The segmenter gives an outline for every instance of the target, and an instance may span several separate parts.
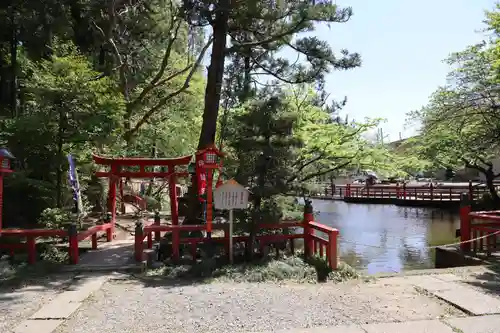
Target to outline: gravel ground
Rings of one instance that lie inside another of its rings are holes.
[[[57,329],[56,333],[82,332],[86,333],[167,332],[181,333],[186,332],[257,332],[293,328],[307,328],[317,326],[329,326],[358,323],[396,322],[408,320],[431,319],[450,316],[461,316],[460,312],[434,299],[417,293],[414,288],[406,284],[391,283],[391,278],[385,278],[371,283],[321,284],[317,285],[277,284],[244,284],[222,283],[171,287],[165,286],[148,287],[137,281],[111,281],[87,300],[85,304],[67,321]]]
[[[9,333],[23,320],[28,318],[42,307],[45,303],[49,302],[67,287],[71,280],[72,275],[60,275],[28,282],[22,287],[9,287],[0,285],[0,333]]]

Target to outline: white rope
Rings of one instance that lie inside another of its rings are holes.
[[[500,234],[500,230],[497,231],[483,236],[478,237],[465,241],[458,242],[440,245],[428,246],[421,248],[424,249],[434,249],[440,247],[447,247],[459,245],[469,243],[489,237]],[[394,249],[398,249],[402,247],[383,247],[381,246],[364,244],[352,241],[347,240],[340,236],[341,240],[346,243],[363,246],[377,248]]]

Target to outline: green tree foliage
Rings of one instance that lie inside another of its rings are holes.
[[[498,63],[499,59],[497,30],[498,26],[498,12],[487,13],[487,22],[495,33],[490,41],[485,41],[467,48],[463,51],[452,54],[446,61],[453,68],[447,78],[448,84],[440,88],[432,95],[428,104],[422,109],[411,114],[412,119],[420,122],[422,126],[420,135],[414,139],[416,150],[420,156],[429,160],[434,164],[435,169],[460,169],[465,167],[477,170],[483,174],[490,189],[491,194],[495,200],[499,200],[498,196],[493,185],[493,180],[500,175],[499,170],[494,170],[493,160],[498,157],[500,130],[500,111],[498,100],[500,91],[498,71]]]
[[[91,175],[95,170],[90,158],[92,152],[113,155],[133,155],[169,157],[193,152],[201,123],[200,103],[203,99],[204,80],[198,64],[211,43],[205,43],[202,31],[190,28],[179,15],[179,8],[176,2],[166,0],[140,1],[115,1],[107,2],[90,0],[29,2],[13,0],[0,4],[0,13],[5,19],[0,24],[0,115],[2,119],[0,130],[0,142],[11,149],[16,157],[16,173],[6,182],[6,215],[4,220],[12,224],[35,223],[40,212],[47,207],[64,206],[70,202],[65,173],[67,169],[66,154],[71,152],[76,158],[80,173],[80,180],[91,205],[98,205],[103,188]],[[26,211],[26,202],[34,209]]]
[[[238,215],[240,221],[250,222],[249,226],[252,236],[256,231],[251,228],[263,220],[267,223],[278,222],[284,217],[291,216],[289,210],[296,208],[284,199],[283,196],[308,195],[311,184],[321,176],[343,171],[358,166],[373,166],[378,163],[377,156],[380,152],[377,148],[369,146],[363,136],[367,131],[376,127],[379,121],[367,121],[363,123],[340,123],[324,108],[316,104],[318,96],[310,86],[294,86],[290,86],[268,88],[260,91],[240,107],[230,111],[227,128],[227,172],[235,177],[237,181],[248,187],[252,193],[252,207],[250,211]]]
[[[50,59],[31,62],[26,59],[23,68],[23,115],[19,117],[9,118],[4,121],[1,135],[4,144],[10,148],[16,157],[16,165],[21,168],[16,176],[15,182],[36,180],[37,193],[55,190],[55,195],[48,197],[40,195],[42,201],[33,205],[34,216],[47,206],[63,207],[64,201],[65,187],[66,153],[73,153],[80,161],[89,161],[92,148],[109,142],[114,142],[120,134],[118,125],[123,117],[124,105],[121,95],[116,92],[113,81],[109,78],[95,79],[98,73],[93,70],[86,58],[82,56],[70,45],[60,45]],[[28,193],[20,193],[20,197],[11,197],[12,201],[24,202],[22,196]],[[22,208],[18,203],[11,206]]]

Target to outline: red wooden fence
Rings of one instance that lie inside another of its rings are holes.
[[[28,255],[28,264],[35,264],[37,256],[36,249],[36,239],[38,238],[59,237],[64,239],[67,238],[69,244],[68,249],[70,264],[77,264],[79,260],[79,242],[91,237],[92,249],[97,249],[97,236],[99,232],[105,232],[107,236],[107,240],[109,243],[112,239],[111,231],[112,229],[112,223],[105,223],[107,224],[97,225],[92,227],[84,231],[77,232],[76,225],[73,224],[69,226],[68,230],[58,229],[4,229],[0,230],[0,234],[3,236],[13,236],[20,238],[19,242],[13,243],[0,243],[0,249],[5,249],[11,252],[11,254],[15,251],[25,249]],[[20,241],[24,238],[25,242]]]
[[[497,249],[497,244],[500,237],[500,210],[471,212],[470,198],[466,196],[462,196],[461,200],[460,219],[460,246],[463,251],[484,252],[490,253]]]
[[[304,251],[307,256],[319,254],[321,257],[325,257],[329,265],[332,269],[336,269],[338,265],[337,252],[338,230],[318,223],[313,221],[312,208],[309,208],[310,212],[306,210],[303,221],[293,222],[284,222],[277,224],[262,224],[258,225],[258,229],[263,230],[269,230],[297,228],[303,228],[304,233],[285,233],[257,235],[256,238],[262,247],[269,243],[284,242],[295,239],[304,239]],[[172,236],[172,258],[177,261],[180,257],[180,244],[190,244],[193,258],[196,258],[197,245],[202,244],[208,241],[206,237],[184,238],[180,237],[181,232],[198,231],[202,231],[206,230],[206,225],[160,225],[154,223],[146,226],[138,224],[135,231],[135,257],[136,261],[144,261],[144,248],[152,249],[153,243],[153,237],[158,240],[161,232],[171,232]],[[218,223],[212,225],[212,230],[224,230],[223,237],[212,237],[210,241],[224,244],[227,254],[229,247],[229,236],[227,224]],[[249,236],[236,236],[232,238],[235,243],[242,242],[246,244],[249,240]],[[316,231],[326,234],[326,238],[315,234]]]

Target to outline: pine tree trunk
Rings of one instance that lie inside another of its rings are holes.
[[[494,183],[494,178],[495,180],[494,173],[492,167],[489,167],[484,174],[485,174],[486,182],[487,187],[490,193],[492,199],[496,206],[500,205],[500,198],[496,190]]]
[[[225,60],[226,42],[228,26],[230,0],[220,0],[217,16],[213,25],[213,34],[214,40],[212,48],[211,60],[207,75],[207,83],[205,93],[205,101],[203,117],[203,122],[199,140],[198,149],[203,149],[215,142],[217,123],[224,69]]]
[[[216,17],[213,24],[213,44],[210,65],[208,68],[203,117],[203,121],[199,140],[198,149],[203,149],[215,143],[218,115],[224,71],[226,44],[230,4],[230,0],[220,0],[219,3]],[[201,206],[197,197],[197,182],[196,175],[192,175],[192,185],[188,192],[189,197],[188,202],[188,214],[185,220],[184,224],[198,224],[201,213]]]

